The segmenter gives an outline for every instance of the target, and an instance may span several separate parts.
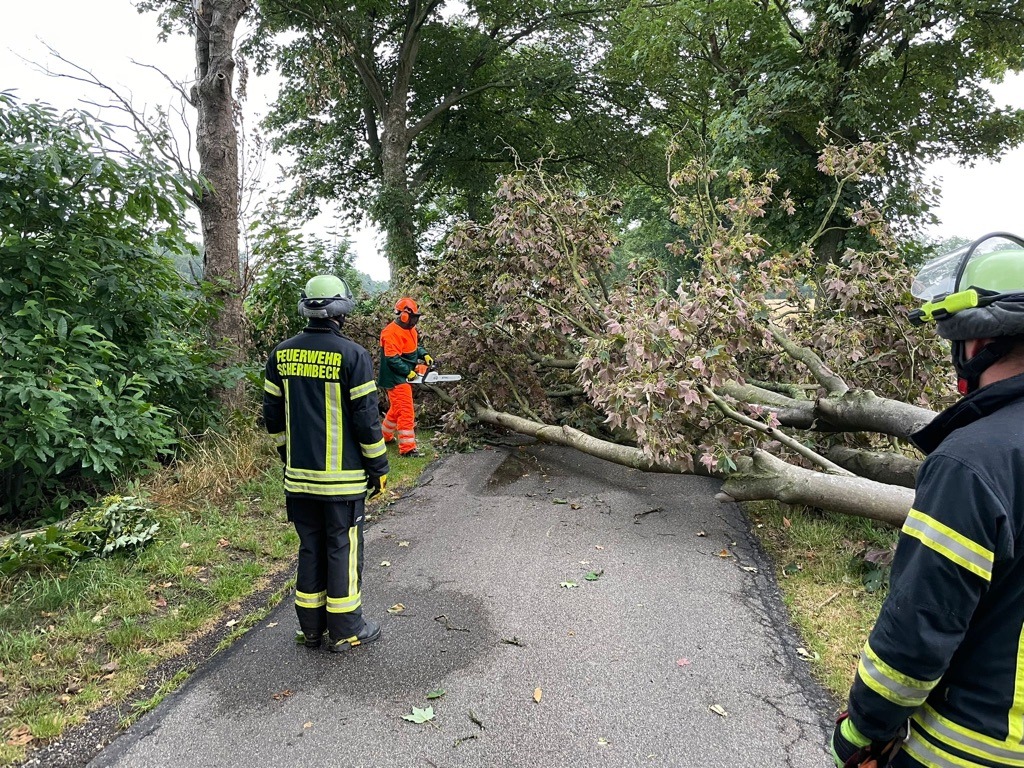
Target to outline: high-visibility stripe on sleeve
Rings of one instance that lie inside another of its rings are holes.
[[[328,597],[326,601],[327,611],[330,613],[349,613],[358,609],[361,605],[361,594],[357,592],[353,595],[342,598],[332,598]]]
[[[386,446],[383,439],[376,443],[367,445],[360,443],[361,454],[366,458],[376,458],[386,453]]]
[[[914,727],[927,732],[934,741],[962,752],[1005,766],[1024,766],[1024,746],[1009,739],[1003,741],[966,728],[941,715],[927,704],[911,716]]]
[[[282,397],[282,392],[281,388],[268,379],[264,379],[264,391],[273,396],[278,397]]]
[[[377,390],[376,381],[371,380],[350,390],[350,399],[357,399]]]
[[[903,750],[916,760],[919,765],[937,768],[984,768],[985,764],[966,759],[947,751],[932,743],[917,730],[915,721],[912,725],[908,739],[903,746]]]
[[[296,589],[295,598],[295,602],[296,606],[306,608],[319,608],[325,606],[327,602],[327,595],[325,590],[317,593],[305,593]]]
[[[938,684],[941,678],[933,681],[922,681],[904,674],[884,662],[871,648],[870,643],[866,643],[858,667],[858,675],[865,685],[887,700],[904,707],[917,707],[924,703],[932,689]]]
[[[915,509],[911,509],[903,528],[904,533],[915,538],[927,547],[987,581],[991,581],[994,558],[994,553],[948,526],[926,514]]]
[[[287,437],[285,432],[283,431],[278,433],[272,433],[271,436],[274,440],[275,446],[279,447],[285,445]]]

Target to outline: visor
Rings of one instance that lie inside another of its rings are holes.
[[[922,267],[912,283],[911,292],[914,297],[926,301],[931,301],[941,296],[955,293],[968,286],[961,286],[960,282],[969,261],[974,258],[1009,248],[1015,249],[1024,248],[1024,241],[1012,234],[1000,232],[988,234],[977,240],[948,253],[933,258]]]

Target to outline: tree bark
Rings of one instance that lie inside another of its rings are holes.
[[[916,484],[916,474],[921,465],[920,461],[898,453],[875,452],[840,446],[835,446],[826,453],[829,459],[860,476],[890,485],[895,485],[907,488],[914,488]]]
[[[723,492],[738,501],[775,500],[789,504],[811,506],[836,512],[869,518],[895,526],[901,526],[913,500],[913,492],[907,489],[862,478],[822,473],[793,465],[759,450],[738,463],[739,471],[724,477]],[[475,414],[481,422],[503,427],[548,443],[563,445],[612,462],[644,471],[680,474],[706,474],[700,471],[688,471],[681,463],[659,463],[649,458],[639,449],[598,439],[571,427],[547,425],[510,414],[478,406]]]
[[[753,456],[738,463],[739,472],[729,476],[723,484],[722,491],[738,501],[775,500],[789,504],[812,506],[831,511],[872,519],[898,527],[902,525],[913,502],[913,491],[861,478],[833,475],[809,470],[790,464],[758,449]]]
[[[233,88],[235,64],[233,53],[234,37],[239,20],[249,7],[249,0],[203,0],[195,4],[197,82],[192,91],[192,102],[197,111],[197,143],[203,187],[198,202],[204,246],[204,279],[213,287],[210,297],[217,309],[210,328],[211,342],[225,350],[225,364],[241,362],[244,352],[240,263],[238,245],[239,171]],[[233,405],[240,392],[231,391],[221,394],[227,405]]]

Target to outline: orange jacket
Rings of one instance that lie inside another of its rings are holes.
[[[426,351],[419,347],[418,333],[416,328],[404,329],[395,322],[391,322],[383,330],[380,337],[380,371],[378,379],[378,387],[389,389],[406,381],[409,372],[413,370],[418,360],[427,355]]]

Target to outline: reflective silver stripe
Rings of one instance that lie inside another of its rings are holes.
[[[356,595],[360,594],[359,574],[359,526],[351,526],[348,531],[349,545],[348,591],[350,595]]]
[[[891,678],[882,671],[869,656],[866,650],[861,656],[858,668],[858,675],[867,686],[884,698],[900,706],[911,707],[920,706],[927,698],[930,688],[926,689],[908,686]]]
[[[933,736],[954,748],[973,755],[1009,766],[1024,766],[1024,746],[1004,743],[995,743],[999,740],[990,737],[988,741],[971,734],[965,727],[957,726],[950,720],[940,717],[929,705],[912,715],[912,720]]]
[[[336,471],[341,470],[343,432],[341,404],[341,391],[340,384],[336,382],[326,382],[325,387],[327,450],[325,468],[330,471]]]
[[[287,455],[289,462],[292,455],[292,451],[290,443],[291,432],[290,421],[291,399],[289,395],[289,382],[286,378],[283,382],[284,389],[285,403],[286,437]]]
[[[375,458],[386,453],[386,446],[383,439],[376,443],[368,445],[366,444],[360,444],[360,447],[362,455],[367,458]]]
[[[279,447],[286,445],[286,433],[284,432],[270,434],[274,441],[275,445]]]
[[[919,540],[926,546],[942,555],[953,562],[991,582],[994,554],[982,546],[920,511],[911,509],[903,527],[903,532]]]
[[[282,392],[281,388],[266,378],[264,381],[264,391],[275,397],[282,397]]]
[[[350,390],[350,399],[357,399],[377,390],[376,382],[371,380]]]
[[[365,482],[346,484],[322,485],[296,482],[286,478],[284,485],[286,491],[323,496],[358,496],[366,493],[367,487]]]
[[[361,469],[355,470],[325,471],[318,470],[302,469],[291,467],[286,470],[286,477],[297,480],[310,480],[322,482],[343,482],[348,481],[352,482],[365,480],[366,476],[365,471]]]
[[[328,612],[333,613],[346,613],[354,611],[360,607],[361,603],[361,595],[358,593],[344,598],[332,598],[328,597],[326,603]]]
[[[951,754],[929,742],[912,727],[908,741],[903,745],[903,749],[920,763],[929,768],[988,768],[985,765]]]
[[[315,593],[307,593],[296,590],[295,597],[295,604],[300,607],[311,608],[318,608],[326,605],[327,599],[326,591]]]

